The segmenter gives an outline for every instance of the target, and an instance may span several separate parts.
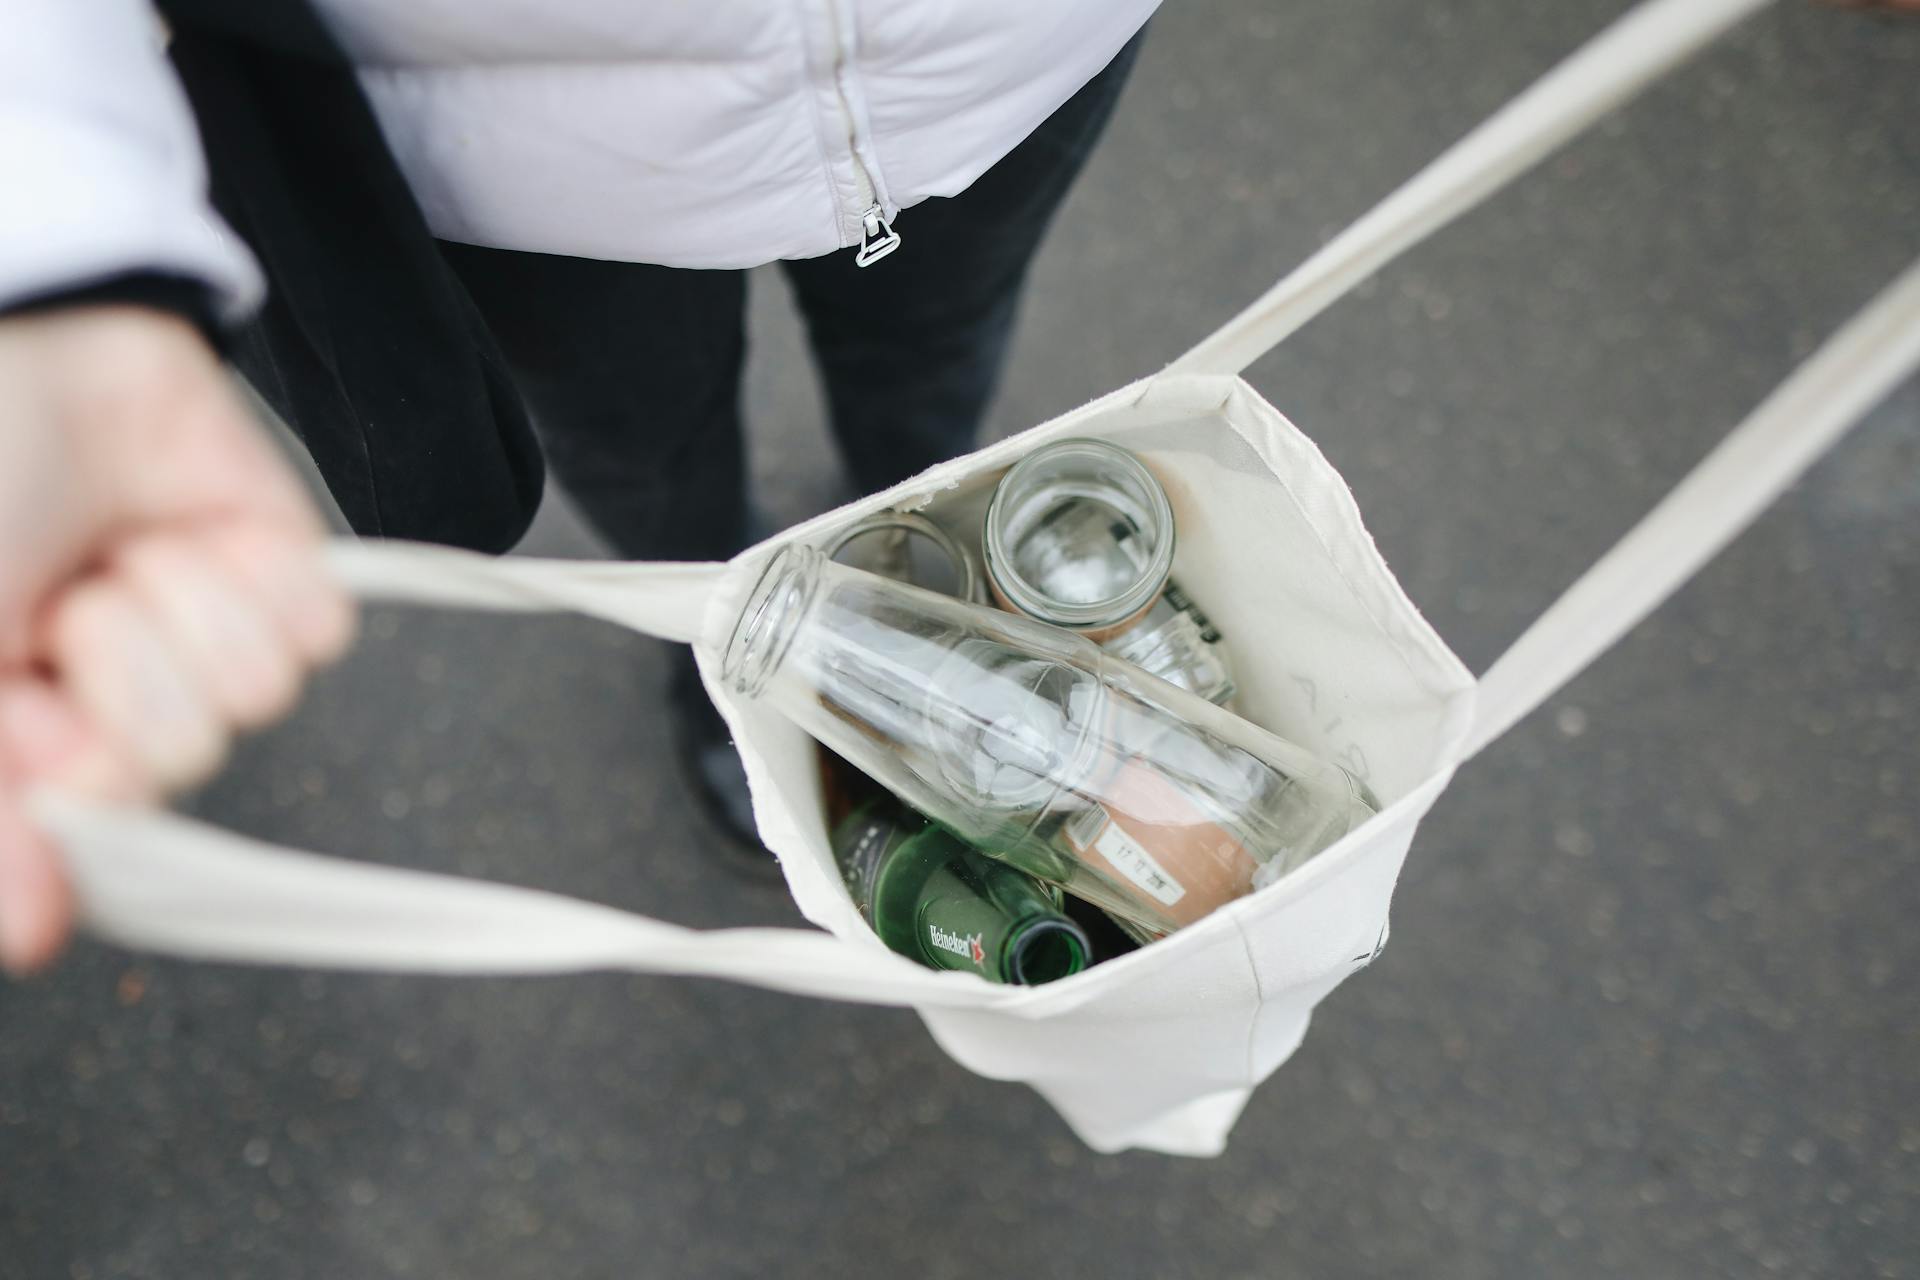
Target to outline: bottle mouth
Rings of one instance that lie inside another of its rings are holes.
[[[1120,627],[1136,619],[1160,596],[1173,565],[1176,523],[1164,487],[1132,452],[1096,439],[1074,438],[1054,443],[1029,455],[1006,473],[995,490],[986,513],[983,546],[987,576],[998,597],[1018,611],[1059,626],[1088,631]],[[1136,571],[1095,598],[1067,599],[1031,579],[1021,566],[1023,548],[1069,504],[1088,501],[1109,509],[1132,545],[1129,556]]]
[[[1077,923],[1065,918],[1043,918],[1033,922],[1008,939],[1006,972],[1012,982],[1025,985],[1039,985],[1079,973],[1085,968],[1091,949],[1087,936]]]
[[[819,576],[814,571],[821,553],[804,546],[790,545],[774,555],[749,595],[727,645],[722,664],[722,682],[746,697],[757,697],[784,658],[798,630],[798,622],[813,599]]]

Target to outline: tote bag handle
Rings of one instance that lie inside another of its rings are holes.
[[[495,558],[446,547],[417,543],[339,539],[328,548],[327,557],[337,579],[363,599],[488,611],[523,612],[569,611],[606,620],[653,637],[686,643],[696,640],[709,603],[726,573],[726,565],[714,563],[650,563],[548,560],[526,557]]]
[[[1717,554],[1866,413],[1920,365],[1920,262],[1916,262],[1807,360],[1706,457],[1660,503],[1561,596],[1493,664],[1481,679],[1464,756],[1470,758],[1544,701],[1622,637]]]
[[[768,928],[693,930],[604,906],[531,889],[300,853],[175,814],[113,808],[50,793],[32,797],[34,816],[57,842],[75,889],[82,923],[97,936],[133,948],[205,959],[348,969],[460,974],[532,974],[603,969],[723,978],[787,992],[874,1004],[969,1008],[1020,1003],[1025,989],[992,987],[965,974],[930,971],[871,942],[848,941],[819,930]],[[641,564],[503,559],[419,544],[338,542],[328,552],[337,575],[363,598],[496,611],[570,610],[671,640],[692,641],[729,568],[718,564]]]
[[[1609,648],[1718,552],[1920,361],[1920,266],[1910,270],[1794,374],[1646,517],[1535,622],[1483,677],[1465,754],[1474,755]],[[1167,374],[1236,375],[1392,259],[1468,210],[1770,0],[1649,0],[1633,9],[1517,96],[1302,263],[1260,298],[1169,366]]]

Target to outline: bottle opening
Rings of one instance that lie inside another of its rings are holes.
[[[1012,983],[1039,985],[1081,972],[1086,966],[1090,946],[1084,933],[1077,924],[1065,919],[1043,919],[1032,924],[1010,940],[1007,973]]]
[[[817,584],[816,564],[821,554],[803,546],[788,546],[774,557],[749,595],[724,654],[721,679],[739,693],[755,698],[786,655]]]

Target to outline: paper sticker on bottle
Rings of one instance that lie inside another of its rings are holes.
[[[1067,841],[1093,869],[1107,873],[1174,928],[1189,923],[1250,890],[1256,863],[1236,837],[1205,814],[1187,794],[1160,773],[1137,760],[1129,760],[1101,789],[1100,803],[1079,813],[1062,829]]]
[[[1108,821],[1091,845],[1118,871],[1160,903],[1169,907],[1185,896],[1186,890],[1152,856],[1141,844],[1115,823]]]

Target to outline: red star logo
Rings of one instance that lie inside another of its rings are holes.
[[[984,967],[985,953],[978,936],[976,936],[967,940],[972,950],[972,959],[976,966]]]

